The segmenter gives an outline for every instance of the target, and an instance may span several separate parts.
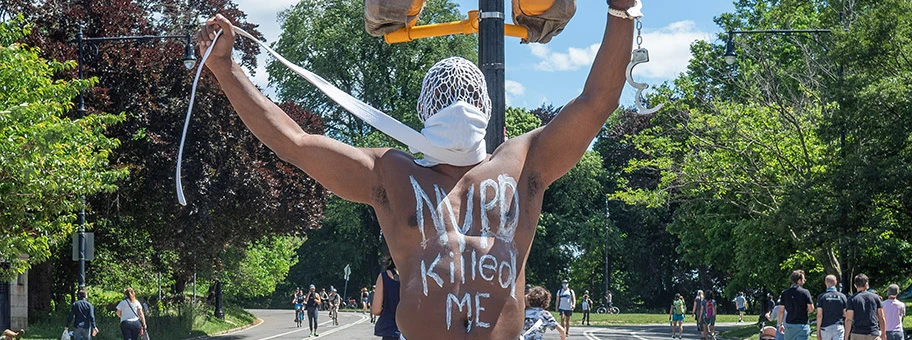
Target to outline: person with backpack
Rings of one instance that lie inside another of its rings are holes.
[[[683,296],[682,297],[680,293],[676,293],[672,304],[670,308],[669,315],[669,321],[671,322],[672,330],[672,338],[676,338],[683,339],[683,324],[685,309],[685,304]],[[677,331],[677,335],[675,335]]]
[[[562,282],[562,288],[557,292],[556,297],[557,302],[556,305],[557,312],[559,312],[561,325],[567,332],[569,335],[570,322],[572,314],[572,310],[574,309],[576,300],[575,292],[569,288],[568,280],[564,279]]]
[[[710,290],[706,299],[703,300],[703,317],[701,322],[703,326],[702,339],[715,339],[715,323],[717,312],[717,303],[715,300],[714,292]]]

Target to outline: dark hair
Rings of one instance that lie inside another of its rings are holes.
[[[714,291],[710,290],[709,290],[707,294],[709,300],[713,300],[715,297]]]
[[[540,286],[533,286],[526,295],[526,300],[529,306],[533,307],[537,307],[547,309],[549,305],[551,299],[551,295],[549,291],[544,288]]]
[[[790,279],[792,284],[797,284],[799,280],[801,280],[805,279],[805,272],[802,270],[796,270],[792,271]]]
[[[87,297],[87,293],[85,289],[79,289],[76,295],[78,299],[86,299]]]
[[[869,283],[869,279],[867,275],[863,274],[859,274],[854,277],[854,278],[853,282],[855,287],[858,288],[862,288],[867,284]]]

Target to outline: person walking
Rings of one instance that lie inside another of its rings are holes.
[[[845,340],[884,340],[881,336],[886,327],[885,315],[881,299],[876,294],[869,291],[869,278],[864,274],[858,274],[853,278],[853,283],[857,293],[848,299],[846,306]]]
[[[581,325],[585,324],[586,325],[590,325],[590,315],[591,307],[593,303],[589,296],[589,292],[590,291],[586,290],[582,298],[581,305],[581,309],[583,314],[581,322]]]
[[[367,306],[369,310],[372,310],[373,302],[375,298],[376,285],[373,285],[370,290],[368,294],[368,304]],[[376,317],[372,312],[370,316],[370,321],[372,324],[376,322]]]
[[[570,287],[567,279],[562,280],[562,288],[557,292],[556,297],[557,302],[556,305],[556,309],[560,316],[560,324],[566,331],[569,334],[570,323],[573,309],[575,308],[575,304],[576,298],[575,293]]]
[[[127,288],[124,292],[124,299],[116,307],[116,314],[121,320],[120,324],[123,337],[123,340],[139,340],[142,335],[147,331],[147,324],[142,306],[136,298],[135,291],[131,288]]]
[[[305,296],[305,307],[307,315],[309,327],[311,332],[310,335],[314,337],[319,336],[318,331],[318,309],[321,303],[320,295],[316,291],[315,285],[311,284],[308,292]]]
[[[535,286],[530,288],[525,297],[526,306],[523,332],[521,336],[522,340],[542,340],[546,329],[557,330],[560,335],[561,340],[565,340],[567,336],[567,332],[554,318],[547,310],[549,306],[551,295],[545,288],[539,286]]]
[[[743,322],[743,317],[745,310],[746,312],[747,305],[747,301],[744,295],[744,292],[739,292],[737,296],[732,300],[733,304],[734,302],[739,313],[739,323]]]
[[[368,313],[369,293],[367,287],[363,287],[361,290],[361,294],[360,296],[362,308],[362,313]]]
[[[825,278],[826,291],[818,296],[817,301],[817,312],[816,319],[818,340],[844,340],[845,335],[844,324],[844,317],[847,300],[846,296],[837,290],[837,278],[833,275],[827,275]]]
[[[672,338],[683,338],[683,323],[685,311],[685,304],[683,296],[682,297],[680,293],[676,293],[673,301],[669,311],[669,320],[671,324],[672,328]]]
[[[374,295],[371,304],[371,312],[372,316],[378,316],[375,323],[374,330],[374,335],[382,337],[382,340],[399,340],[401,335],[396,323],[396,312],[400,299],[400,277],[394,262],[390,259],[389,265],[385,271],[378,276],[374,290]]]
[[[715,323],[717,312],[717,304],[714,291],[710,290],[707,296],[703,301],[703,305],[702,312],[703,310],[702,325],[703,325],[702,338],[707,339],[716,339],[715,332]]]
[[[339,325],[338,320],[338,313],[339,307],[341,303],[341,298],[336,289],[331,287],[331,292],[328,297],[329,305],[329,313],[334,325]]]
[[[899,294],[899,286],[895,284],[891,284],[887,290],[887,300],[883,302],[883,308],[885,316],[886,326],[886,340],[904,340],[903,325],[903,320],[906,314],[905,304],[899,301],[897,298]]]
[[[809,291],[802,287],[806,280],[804,270],[794,270],[790,275],[791,287],[782,292],[779,304],[783,307],[779,309],[778,323],[778,327],[779,332],[784,334],[784,340],[808,340],[810,333],[810,328],[808,324],[808,315],[814,311],[814,305]]]
[[[98,331],[96,324],[93,305],[87,301],[87,291],[83,288],[78,290],[77,295],[77,301],[71,305],[71,310],[67,318],[65,326],[65,331],[69,329],[72,321],[74,328],[74,340],[91,340],[93,336],[97,335]]]
[[[697,332],[703,332],[702,315],[703,317],[703,303],[704,293],[702,290],[698,290],[694,300],[692,311],[694,319],[695,319]]]

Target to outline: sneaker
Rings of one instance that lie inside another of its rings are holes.
[[[315,332],[314,335],[316,337],[320,336],[319,335],[319,334]]]

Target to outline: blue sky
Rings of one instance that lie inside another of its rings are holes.
[[[507,103],[511,106],[534,108],[544,103],[560,106],[565,104],[581,91],[606,24],[607,6],[604,0],[577,0],[577,13],[563,32],[547,44],[520,44],[518,39],[507,37],[505,54],[506,58]],[[672,79],[684,70],[690,57],[688,46],[695,40],[701,39],[713,41],[720,30],[711,20],[722,13],[734,11],[732,0],[704,0],[694,1],[672,0],[643,0],[643,47],[650,50],[650,63],[638,65],[634,72],[635,81],[656,84]],[[297,2],[293,0],[277,0],[265,2],[261,0],[236,0],[241,10],[248,12],[248,22],[260,24],[260,28],[269,42],[275,41],[281,32],[276,14]],[[268,77],[265,72],[265,57],[261,55],[258,70],[253,82],[266,88]],[[462,13],[477,8],[478,0],[456,0]],[[621,99],[621,105],[633,105],[633,92],[628,85]],[[275,91],[266,89],[267,96]],[[508,2],[506,6],[508,13],[510,6]]]

